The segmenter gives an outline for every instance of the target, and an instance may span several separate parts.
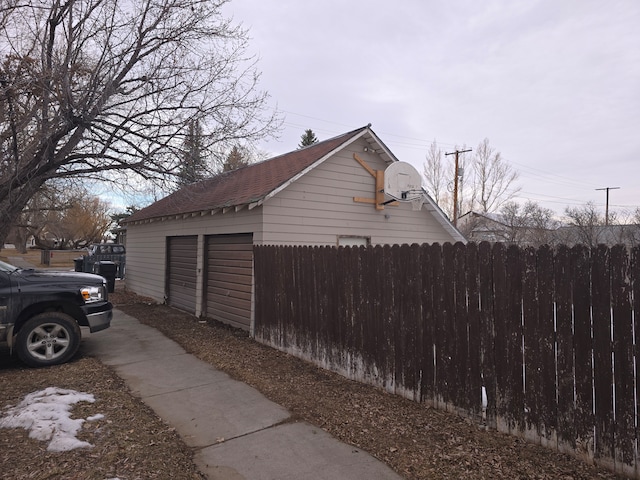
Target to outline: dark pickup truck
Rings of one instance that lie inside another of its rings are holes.
[[[86,273],[53,271],[29,269],[22,269],[0,261],[0,342],[6,342],[25,364],[35,367],[54,365],[64,363],[71,359],[79,348],[81,337],[80,326],[89,327],[90,332],[96,332],[108,328],[112,318],[112,306],[109,302],[106,282],[103,277]]]

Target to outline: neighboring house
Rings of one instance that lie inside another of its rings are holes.
[[[488,213],[482,213],[471,211],[460,216],[457,221],[457,227],[464,235],[468,241],[478,243],[482,241],[495,242],[511,242],[511,230],[502,216],[498,214]]]
[[[640,225],[634,224],[627,224],[623,225],[611,225],[563,226],[557,229],[555,233],[559,243],[565,244],[571,246],[578,244],[583,244],[592,247],[601,244],[612,246],[620,244],[632,247],[640,245]]]
[[[561,226],[552,229],[538,228],[527,225],[512,224],[504,215],[493,213],[480,213],[471,211],[461,216],[458,220],[458,228],[468,241],[478,243],[482,241],[495,242],[501,242],[525,246],[529,245],[538,246],[545,244],[552,245],[564,245],[573,246],[577,244],[581,244],[592,247],[602,243],[609,246],[621,244],[631,247],[640,245],[640,225],[631,224],[625,225],[607,225]]]
[[[187,311],[251,330],[253,323],[253,245],[309,245],[313,246],[368,245],[457,242],[465,240],[429,197],[420,210],[414,210],[411,203],[389,203],[380,190],[381,174],[389,164],[398,161],[372,130],[367,126],[260,163],[249,165],[188,186],[133,214],[125,220],[127,231],[127,289]]]

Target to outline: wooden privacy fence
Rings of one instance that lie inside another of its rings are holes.
[[[628,251],[624,246],[588,248],[582,246],[532,249],[486,243],[346,248],[255,246],[255,335],[258,340],[359,381],[370,383],[410,398],[474,417],[492,427],[606,466],[618,472],[639,478],[637,430],[639,383],[636,378],[640,284],[640,246]]]

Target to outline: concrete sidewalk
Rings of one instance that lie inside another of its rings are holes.
[[[113,366],[134,393],[153,409],[163,420],[176,429],[187,445],[196,448],[195,461],[200,470],[213,480],[246,480],[401,479],[390,468],[363,451],[340,442],[321,429],[303,422],[292,421],[288,411],[267,399],[256,390],[188,354],[177,344],[153,328],[141,324],[133,318],[115,309],[111,328],[84,338],[81,348],[85,354],[95,356],[103,363]]]

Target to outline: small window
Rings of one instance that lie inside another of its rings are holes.
[[[370,245],[370,237],[354,236],[350,236],[344,235],[346,236],[338,236],[337,243],[338,246],[348,246],[352,247],[363,246],[365,247]]]

